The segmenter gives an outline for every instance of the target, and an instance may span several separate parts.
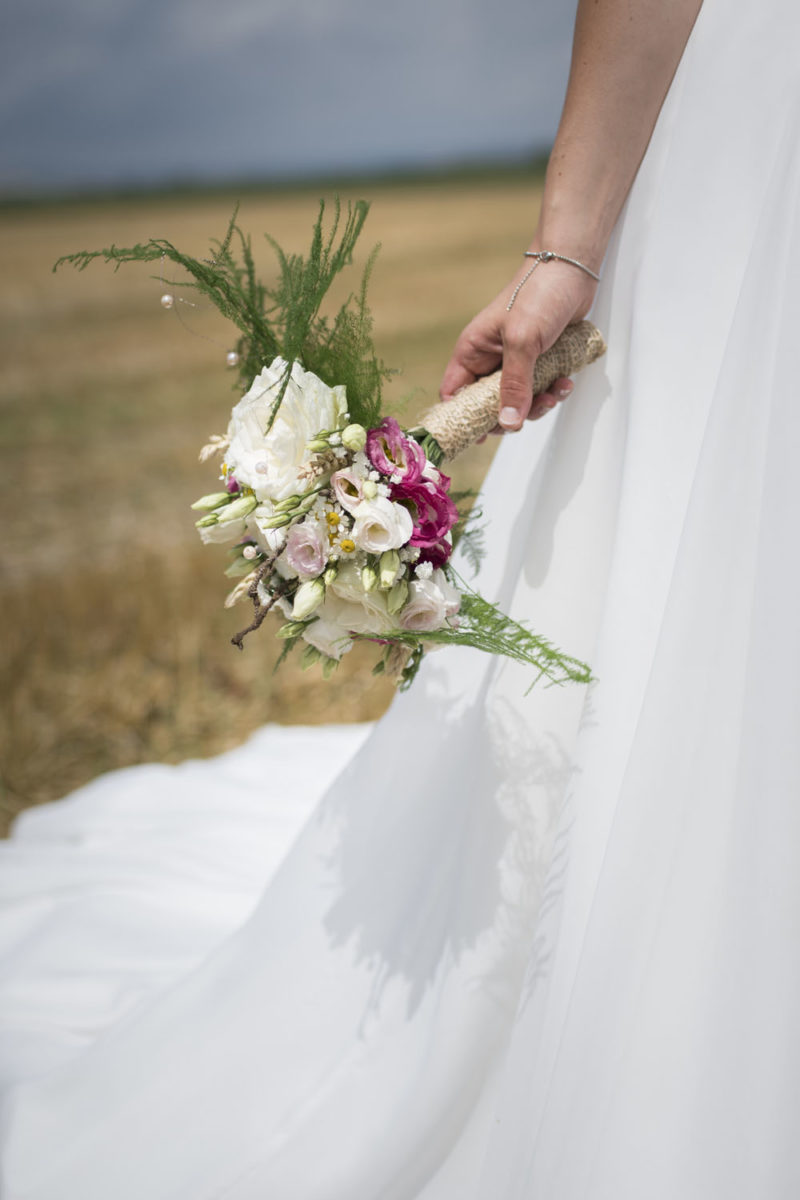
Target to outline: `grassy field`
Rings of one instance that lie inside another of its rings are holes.
[[[210,755],[231,747],[264,722],[354,721],[381,714],[392,691],[368,672],[369,654],[352,653],[329,685],[289,664],[272,676],[275,653],[269,637],[253,638],[241,654],[228,644],[247,610],[223,611],[225,551],[199,545],[188,504],[215,482],[196,454],[208,434],[224,431],[233,394],[224,359],[233,334],[215,310],[181,307],[182,320],[158,304],[163,288],[146,267],[49,270],[56,257],[72,251],[165,236],[196,255],[223,232],[236,197],[221,194],[91,202],[0,210],[0,463],[6,483],[2,496],[3,547],[0,580],[2,720],[0,727],[0,800],[4,825],[20,808],[59,796],[105,769],[138,762]],[[435,399],[438,381],[460,328],[503,284],[534,228],[540,195],[535,178],[400,185],[377,188],[362,250],[382,244],[371,293],[380,353],[399,373],[389,384],[387,400],[410,417]],[[267,229],[289,250],[304,250],[317,207],[317,194],[304,191],[245,196],[239,222],[254,234]],[[489,444],[466,455],[457,469],[457,482],[479,482],[494,447]],[[266,276],[273,262],[268,246],[255,236],[259,261]]]

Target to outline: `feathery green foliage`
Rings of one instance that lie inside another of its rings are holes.
[[[473,574],[477,574],[486,552],[485,543],[485,527],[476,524],[483,516],[483,511],[475,502],[479,493],[473,489],[458,491],[451,491],[449,495],[458,508],[459,518],[451,532],[453,550],[459,549],[471,567]],[[464,507],[471,501],[473,502],[469,508]]]
[[[403,673],[400,686],[402,690],[410,686],[422,660],[423,647],[419,645],[421,638],[425,643],[469,646],[487,653],[501,655],[531,666],[538,672],[530,687],[542,678],[559,685],[569,682],[587,684],[594,678],[588,665],[563,653],[522,624],[507,616],[468,585],[452,568],[449,572],[462,594],[457,626],[429,632],[394,630],[382,636],[389,644],[410,646],[414,651]]]
[[[256,275],[251,240],[237,225],[238,205],[222,240],[212,242],[211,258],[197,259],[182,252],[166,239],[152,239],[129,248],[112,247],[62,256],[52,270],[66,262],[83,271],[97,257],[118,266],[126,262],[149,262],[167,259],[187,271],[190,280],[162,280],[177,287],[194,289],[214,304],[239,329],[240,383],[247,389],[264,366],[280,355],[287,363],[287,371],[271,412],[270,426],[286,391],[292,364],[298,362],[330,386],[345,384],[350,418],[368,427],[381,421],[381,383],[390,372],[376,356],[372,335],[372,321],[367,304],[367,288],[378,247],[370,254],[357,293],[351,294],[332,317],[320,311],[333,281],[352,261],[353,252],[370,208],[362,199],[343,210],[337,197],[329,227],[325,230],[325,202],[321,200],[308,254],[287,254],[270,235],[265,235],[275,253],[279,269],[278,280],[268,287]]]

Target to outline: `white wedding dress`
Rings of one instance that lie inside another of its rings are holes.
[[[608,356],[586,372],[557,417],[504,440],[485,489],[492,548],[478,586],[594,667],[595,685],[527,692],[528,670],[469,651],[443,650],[375,728],[264,729],[242,748],[210,762],[135,768],[104,777],[64,801],[26,814],[2,854],[3,1200],[795,1200],[800,1193],[800,575],[798,563],[800,408],[795,338],[800,327],[800,8],[794,0],[705,1],[615,237],[593,315],[609,341]]]

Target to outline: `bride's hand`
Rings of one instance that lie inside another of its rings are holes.
[[[440,392],[441,399],[449,399],[462,387],[502,366],[499,425],[501,430],[518,430],[525,419],[538,419],[568,395],[572,388],[572,381],[563,378],[556,381],[550,391],[533,397],[532,380],[536,359],[553,344],[567,325],[584,317],[591,307],[597,284],[574,266],[554,261],[540,264],[520,289],[509,312],[508,305],[515,290],[530,268],[531,259],[524,259],[521,268],[503,291],[465,327],[458,340],[443,377]]]

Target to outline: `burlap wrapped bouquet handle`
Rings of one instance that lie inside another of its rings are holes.
[[[492,430],[498,422],[501,370],[462,388],[451,400],[438,403],[423,418],[422,425],[442,450],[444,460],[452,459]],[[567,327],[550,349],[543,353],[536,362],[533,380],[533,395],[547,391],[558,378],[572,375],[604,354],[607,346],[600,331],[589,321],[583,320]]]

